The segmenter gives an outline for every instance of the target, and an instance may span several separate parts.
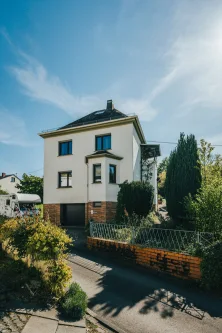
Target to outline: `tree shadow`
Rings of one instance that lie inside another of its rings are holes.
[[[152,312],[159,313],[160,317],[165,319],[173,317],[176,310],[197,319],[202,320],[207,312],[211,317],[222,318],[222,300],[215,295],[201,291],[197,286],[189,282],[166,276],[138,266],[133,263],[126,258],[122,258],[116,254],[115,258],[112,254],[97,252],[85,251],[76,253],[82,257],[95,263],[99,267],[107,264],[110,269],[101,274],[97,282],[98,293],[89,299],[89,308],[99,308],[104,314],[112,317],[116,317],[125,309],[129,309],[136,307],[139,314],[146,315]]]

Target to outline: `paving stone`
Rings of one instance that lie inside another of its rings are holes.
[[[86,326],[85,319],[82,319],[78,321],[65,320],[65,319],[63,320],[59,320],[59,325],[72,326],[77,327],[81,327],[85,328]]]
[[[35,311],[34,310],[32,314],[36,316],[44,317],[45,318],[58,320],[58,313],[56,309],[54,308],[50,308],[52,309],[41,310]]]
[[[49,319],[37,317],[38,316],[32,316],[27,323],[24,328],[22,332],[23,333],[55,333],[57,329],[58,323],[57,321]]]
[[[67,326],[63,325],[59,325],[57,330],[56,333],[86,333],[86,328],[80,327]]]

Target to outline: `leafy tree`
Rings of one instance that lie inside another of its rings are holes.
[[[8,192],[4,190],[1,189],[1,185],[0,187],[0,195],[4,195],[8,194]]]
[[[23,193],[36,194],[40,196],[41,200],[43,200],[43,177],[39,177],[32,175],[28,175],[24,173],[21,181],[16,187],[19,189],[20,193]]]
[[[167,205],[167,209],[169,214],[174,220],[179,221],[186,224],[185,220],[186,212],[185,208],[184,199],[189,193],[193,197],[197,192],[201,185],[201,174],[199,166],[199,161],[197,143],[194,135],[185,136],[182,132],[178,141],[177,147],[171,152],[167,169],[165,187],[165,192]]]
[[[165,197],[165,187],[166,175],[166,171],[163,171],[159,174],[158,179],[158,194],[159,194],[163,197]]]
[[[222,233],[222,157],[219,155],[214,155],[213,153],[214,147],[209,143],[203,140],[200,140],[201,146],[199,149],[199,158],[200,168],[202,176],[202,184],[196,195],[193,198],[190,194],[185,200],[185,205],[188,217],[194,221],[196,230],[200,231]]]
[[[169,157],[166,157],[158,164],[157,173],[158,176],[164,172],[166,172],[169,161]]]
[[[127,181],[120,185],[120,190],[118,194],[117,202],[117,206],[116,217],[117,221],[122,221],[126,215],[131,216],[135,214],[141,217],[146,217],[152,209],[153,203],[154,194],[154,190],[151,184],[147,182],[134,181],[129,184]]]

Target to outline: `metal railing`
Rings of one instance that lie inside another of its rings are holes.
[[[124,225],[109,224],[103,223],[98,223],[90,222],[90,236],[96,238],[106,239],[130,243],[131,244],[137,244],[146,247],[170,250],[171,251],[182,252],[184,253],[189,252],[191,247],[200,244],[203,246],[207,246],[213,243],[215,237],[213,233],[190,231],[169,229],[153,228],[135,227]]]

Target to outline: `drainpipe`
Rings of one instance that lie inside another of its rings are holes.
[[[89,220],[88,208],[89,196],[89,168],[88,159],[86,159],[87,171],[87,210],[86,212],[87,224]]]

